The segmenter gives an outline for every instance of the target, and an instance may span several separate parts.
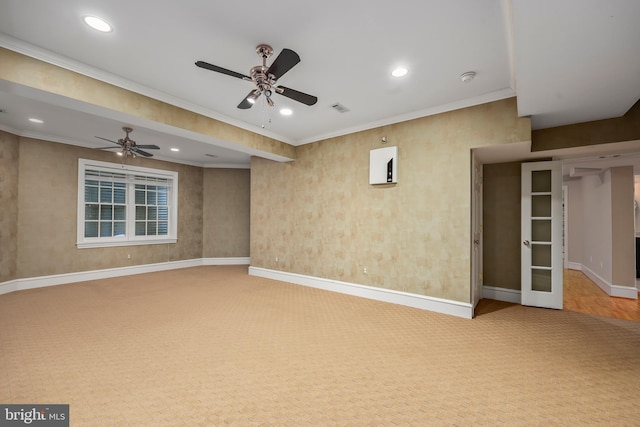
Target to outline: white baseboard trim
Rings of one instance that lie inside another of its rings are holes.
[[[251,262],[249,257],[239,257],[235,258],[202,258],[141,265],[106,269],[62,274],[18,279],[0,283],[0,295],[15,291],[87,281],[146,273],[201,266],[222,265],[247,265]]]
[[[281,281],[364,298],[406,306],[469,319],[473,318],[473,308],[472,304],[392,290],[322,278],[249,266],[249,275]]]
[[[567,262],[566,264],[566,268],[569,269],[581,271],[582,270],[582,266],[580,263],[572,262]]]
[[[250,257],[228,257],[226,258],[202,258],[202,265],[206,266],[217,265],[250,265]]]
[[[594,272],[586,266],[583,265],[581,271],[598,286],[609,295],[611,295],[611,284],[603,278]]]
[[[582,271],[588,277],[610,296],[634,299],[638,299],[638,291],[636,288],[613,285],[608,282],[598,275],[583,265],[571,262],[569,268]],[[483,298],[520,304],[521,302],[521,291],[517,290],[507,289],[483,285]]]
[[[587,267],[583,265],[582,268],[582,272],[590,279],[595,283],[604,291],[610,296],[627,298],[634,299],[638,299],[638,292],[637,288],[624,286],[614,285],[609,282],[591,270]]]
[[[484,285],[483,288],[483,298],[513,303],[521,304],[521,291],[517,290],[495,287]]]
[[[617,297],[627,298],[632,299],[638,299],[638,289],[634,287],[630,287],[615,285],[611,285],[611,292],[610,296]]]

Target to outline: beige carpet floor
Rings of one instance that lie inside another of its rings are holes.
[[[640,425],[640,323],[567,312],[530,308],[504,303],[481,302],[480,315],[470,320],[249,276],[245,265],[193,268],[20,291],[0,296],[0,403],[68,403],[72,426],[168,426],[281,425],[285,426],[502,425]]]

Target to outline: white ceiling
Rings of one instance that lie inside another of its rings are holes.
[[[294,145],[517,95],[520,116],[531,116],[534,129],[621,116],[640,98],[640,2],[636,0],[454,0],[448,1],[402,0],[382,3],[362,0],[310,2],[296,0],[221,2],[198,0],[167,1],[83,0],[0,0],[0,46],[8,48]],[[0,128],[22,135],[91,147],[105,146],[95,135],[115,140],[123,136],[121,126],[134,126],[133,138],[140,144],[155,144],[161,147],[157,158],[205,166],[240,167],[248,165],[250,155],[260,153],[222,141],[102,109],[0,80]],[[318,103],[310,107],[275,94],[276,108],[270,108],[259,103],[249,110],[235,108],[253,87],[251,83],[196,67],[193,62],[201,60],[244,74],[261,61],[254,49],[260,43],[269,43],[276,51],[269,64],[284,47],[298,52],[302,60],[277,83],[318,97]],[[115,30],[107,34],[96,33],[81,22],[84,15],[98,15],[112,24]],[[408,76],[398,79],[389,74],[398,64],[409,68]],[[469,70],[478,74],[471,83],[462,83],[458,77]],[[340,114],[329,106],[339,101],[351,111]],[[34,115],[46,121],[40,126],[26,120]],[[278,111],[286,105],[294,114],[285,118]],[[178,154],[169,151],[170,146],[182,149]]]

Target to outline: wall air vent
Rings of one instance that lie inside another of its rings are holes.
[[[339,103],[335,103],[331,105],[331,108],[341,113],[345,113],[350,111],[350,109]]]
[[[590,175],[596,175],[601,173],[603,169],[599,168],[583,167],[571,167],[570,172],[570,177],[580,177]]]

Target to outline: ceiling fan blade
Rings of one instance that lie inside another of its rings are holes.
[[[249,99],[253,96],[255,96],[255,90],[253,90],[240,102],[242,103],[238,104],[237,108],[242,109],[249,109],[253,106],[255,102],[253,103],[249,102]],[[256,98],[257,100],[257,95]]]
[[[110,146],[108,147],[96,147],[95,149],[103,150],[112,149],[119,149],[122,147]]]
[[[96,138],[110,142],[120,145],[121,145],[120,143],[112,140],[109,140],[109,139],[97,136],[95,136]]]
[[[153,157],[153,155],[152,154],[139,149],[140,148],[132,148],[132,152],[133,151],[136,153],[146,157]]]
[[[289,49],[284,48],[282,51],[272,64],[267,71],[267,75],[272,74],[276,80],[278,79],[292,68],[298,63],[300,62],[300,58],[297,53]]]
[[[240,73],[236,72],[214,65],[208,63],[203,61],[198,61],[194,64],[199,67],[227,75],[238,78],[246,80],[251,80],[251,78],[247,76]]]
[[[284,96],[307,105],[311,106],[317,103],[317,97],[304,93],[288,88],[281,86],[276,87],[276,92]]]
[[[136,148],[151,149],[159,149],[161,148],[156,145],[144,145],[136,144]]]

